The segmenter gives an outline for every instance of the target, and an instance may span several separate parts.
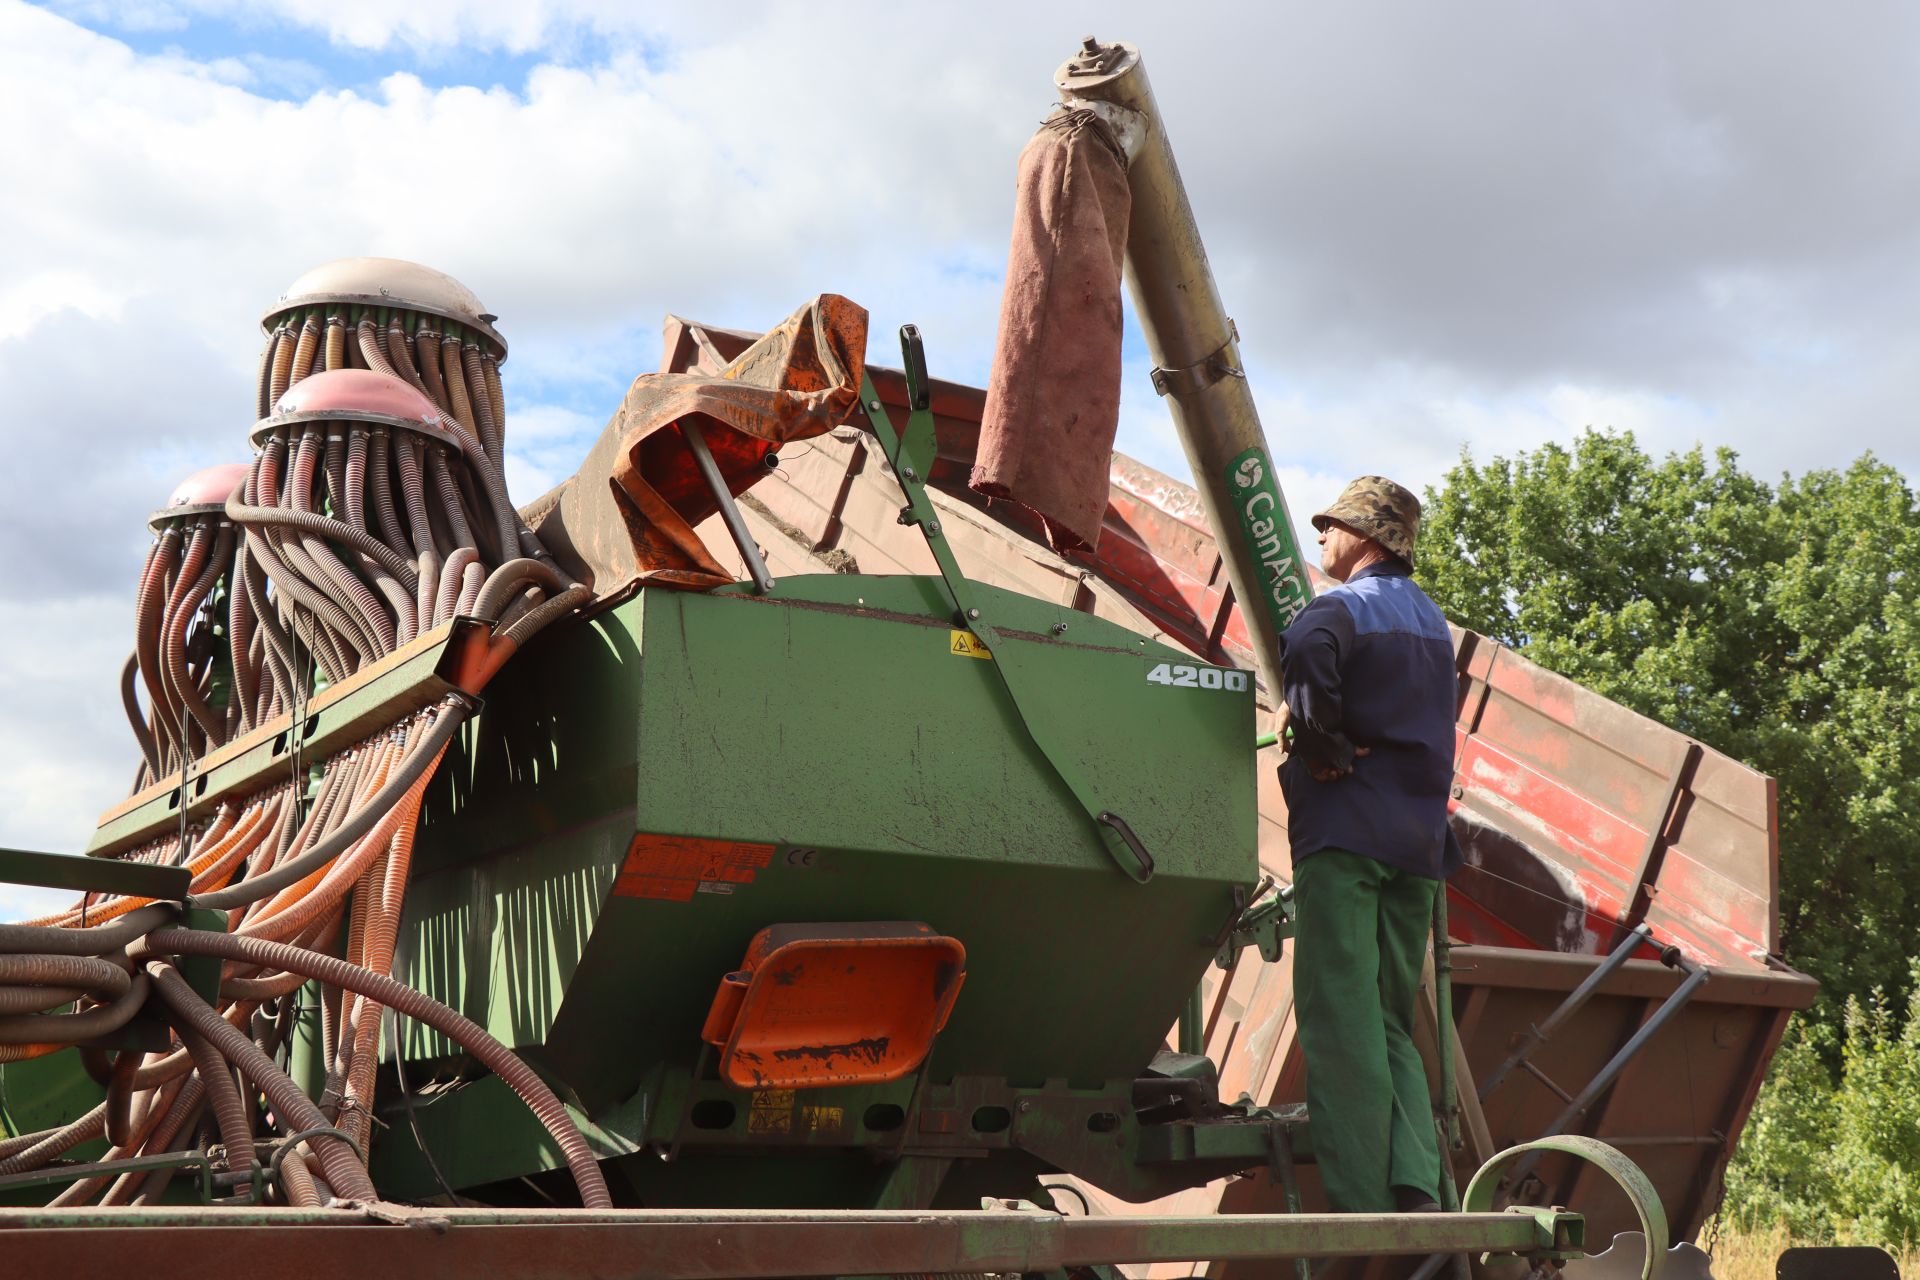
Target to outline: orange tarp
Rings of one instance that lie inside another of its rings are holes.
[[[733,581],[694,533],[694,526],[718,510],[718,500],[702,477],[679,426],[684,418],[700,418],[708,446],[731,492],[738,494],[767,474],[766,458],[788,442],[820,435],[844,420],[857,401],[864,366],[868,313],[844,297],[824,293],[808,303],[715,374],[651,373],[636,377],[620,407],[576,475],[524,510],[529,523],[558,560],[605,597],[634,580],[703,590]]]

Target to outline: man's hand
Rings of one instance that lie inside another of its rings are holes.
[[[1290,706],[1283,700],[1279,706],[1273,730],[1277,738],[1278,753],[1283,757],[1291,753],[1292,741],[1288,732],[1291,716]]]
[[[1339,780],[1351,774],[1354,769],[1350,766],[1344,769],[1324,764],[1310,765],[1310,776],[1318,782],[1327,783]],[[1356,747],[1353,754],[1356,760],[1370,755],[1370,748]]]

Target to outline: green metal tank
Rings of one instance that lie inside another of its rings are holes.
[[[638,1204],[899,1206],[1026,1192],[1046,1165],[1133,1166],[1137,1133],[1131,1092],[1243,908],[1256,875],[1253,700],[1246,672],[1211,666],[1094,617],[990,587],[973,588],[997,624],[998,659],[960,628],[940,578],[825,576],[782,580],[777,593],[642,591],[586,622],[541,638],[488,687],[486,706],[436,781],[419,837],[397,976],[463,1011],[534,1063],[577,1111]],[[897,1080],[849,1087],[738,1089],[724,1082],[700,1033],[717,988],[761,930],[777,924],[919,922],[965,946],[966,981],[922,1068]],[[452,1045],[410,1023],[399,1040],[423,1145],[453,1187],[494,1200],[531,1196],[559,1154],[496,1079],[466,1079]],[[1155,868],[1144,884],[1122,869],[1093,821],[1023,725],[1044,721],[1051,756],[1125,801],[1125,819]],[[433,1195],[437,1182],[395,1101],[375,1153],[376,1181],[400,1195]],[[1017,707],[993,664],[1017,656],[1024,676]]]

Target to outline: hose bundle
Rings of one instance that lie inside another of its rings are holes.
[[[254,431],[260,452],[244,481],[226,503],[225,514],[244,535],[237,557],[230,633],[242,724],[263,723],[279,714],[288,690],[308,685],[316,664],[323,679],[335,684],[455,616],[473,613],[491,581],[496,592],[527,581],[517,562],[545,557],[507,498],[497,443],[493,450],[419,391],[386,373],[344,369],[315,374],[285,393]],[[539,587],[509,592],[503,623],[539,607],[547,596]],[[536,555],[522,557],[522,534]]]
[[[508,499],[504,468],[505,402],[499,367],[507,348],[477,298],[451,278],[411,263],[361,258],[328,265],[302,276],[264,323],[269,337],[260,359],[258,416],[266,420],[289,391],[314,374],[359,369],[402,380],[437,410],[456,448],[452,454],[431,437],[390,438],[376,429],[356,448],[338,436],[328,437],[324,466],[337,517],[343,513],[337,490],[346,489],[360,504],[346,508],[363,530],[373,518],[377,534],[400,555],[421,560],[417,614],[450,613],[462,599],[471,604],[469,561],[449,561],[464,546],[495,567],[524,555],[551,565],[552,561]],[[356,477],[344,474],[353,464],[366,491],[353,495]]]
[[[196,473],[175,490],[168,506],[148,518],[156,534],[140,578],[136,606],[136,644],[122,674],[121,697],[143,757],[133,790],[140,790],[231,738],[241,727],[240,705],[228,696],[232,672],[223,638],[227,623],[222,607],[229,599],[237,540],[224,504],[245,468],[225,465]],[[140,709],[136,682],[146,690],[149,710]]]
[[[507,348],[478,299],[452,279],[419,265],[377,258],[330,263],[303,276],[265,319],[252,464],[211,469],[190,479],[151,521],[157,534],[139,585],[135,651],[123,676],[122,697],[143,757],[135,792],[183,769],[208,751],[296,709],[311,694],[377,662],[423,632],[490,602],[482,616],[516,643],[589,597],[559,570],[509,499],[504,466],[506,408],[499,367]]]
[[[135,790],[186,776],[209,752],[300,712],[306,702],[458,615],[494,624],[489,673],[530,635],[584,603],[591,593],[558,569],[508,500],[503,461],[505,410],[498,368],[506,348],[474,297],[448,278],[410,264],[358,259],[310,272],[267,319],[253,463],[195,475],[151,521],[156,536],[140,580],[135,649],[123,673],[122,695],[142,757]],[[118,856],[188,868],[188,906],[226,912],[225,936],[176,929],[177,908],[136,897],[90,895],[44,919],[0,927],[0,1064],[114,1036],[146,1009],[171,1027],[169,1048],[156,1052],[81,1050],[108,1098],[71,1125],[0,1141],[0,1176],[43,1167],[80,1143],[105,1135],[108,1162],[216,1146],[243,1200],[257,1163],[270,1167],[281,1198],[298,1205],[377,1195],[365,1168],[385,1008],[437,1027],[518,1091],[553,1134],[589,1207],[612,1203],[584,1140],[551,1090],[483,1030],[391,977],[423,794],[474,703],[455,693],[318,761],[295,760],[287,778]],[[147,1204],[164,1190],[170,1171],[141,1169],[74,1182],[54,1203]],[[288,1074],[297,991],[319,1004],[325,1088],[309,1098]],[[225,957],[217,999],[205,1001],[177,971],[176,955]]]

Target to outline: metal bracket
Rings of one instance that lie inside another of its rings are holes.
[[[56,1164],[36,1170],[0,1178],[0,1192],[74,1183],[96,1176],[191,1168],[197,1174],[201,1202],[209,1202],[213,1199],[212,1164],[207,1154],[196,1150],[171,1152],[116,1160],[73,1164]]]
[[[1152,856],[1111,802],[1102,797],[1099,786],[1068,762],[1068,754],[1052,745],[1047,727],[1023,710],[1019,689],[1023,676],[1019,643],[1005,640],[959,567],[924,484],[935,462],[937,445],[921,334],[914,325],[905,325],[900,332],[910,411],[905,427],[897,432],[868,373],[862,376],[861,405],[906,498],[899,522],[919,526],[955,607],[953,627],[973,632],[988,650],[1002,684],[1026,732],[1079,804],[1114,862],[1134,881],[1145,884],[1155,874]]]
[[[1158,395],[1182,398],[1196,394],[1227,378],[1246,379],[1246,374],[1238,359],[1237,346],[1237,327],[1229,320],[1230,337],[1221,347],[1196,364],[1180,369],[1155,368],[1150,372],[1153,385]]]
[[[1644,1172],[1619,1151],[1596,1139],[1577,1135],[1559,1135],[1507,1149],[1490,1160],[1472,1177],[1462,1201],[1462,1213],[1491,1212],[1506,1166],[1547,1153],[1565,1154],[1599,1168],[1619,1187],[1633,1207],[1649,1246],[1642,1272],[1642,1280],[1653,1280],[1668,1250],[1669,1226],[1657,1191]],[[1556,1245],[1545,1256],[1560,1258],[1577,1257],[1583,1250],[1580,1220],[1557,1209],[1526,1209],[1514,1205],[1515,1212],[1531,1212],[1552,1235]],[[1570,1216],[1574,1232],[1566,1230]]]
[[[1215,963],[1221,970],[1231,970],[1240,952],[1248,946],[1255,946],[1267,963],[1277,962],[1284,954],[1284,940],[1295,935],[1291,885],[1278,890],[1271,899],[1260,901],[1261,896],[1274,882],[1269,878],[1255,894],[1255,903],[1232,922],[1225,936],[1219,941]]]
[[[1621,920],[1615,943],[1625,942],[1631,927],[1642,922],[1650,911],[1657,888],[1656,883],[1670,842],[1669,831],[1677,817],[1704,756],[1701,743],[1688,739],[1684,743],[1669,776],[1667,796],[1656,820],[1651,825],[1625,900],[1626,911]]]

